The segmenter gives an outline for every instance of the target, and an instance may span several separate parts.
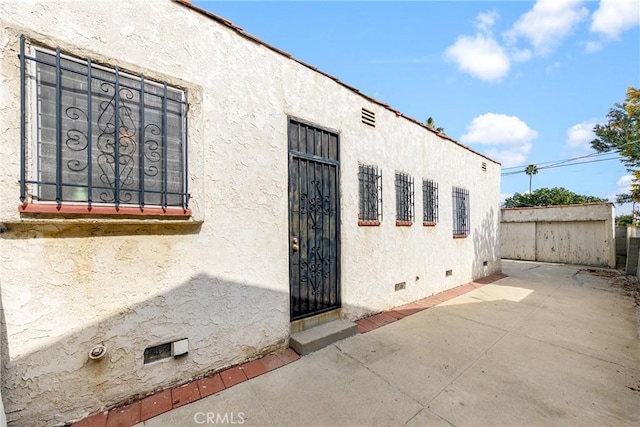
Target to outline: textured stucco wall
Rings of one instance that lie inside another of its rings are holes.
[[[333,81],[178,4],[167,1],[98,1],[90,3],[67,1],[27,2],[0,2],[0,154],[5,161],[0,172],[0,221],[9,227],[0,237],[0,301],[2,305],[2,393],[9,420],[15,424],[49,425],[79,418],[138,394],[144,394],[241,361],[287,343],[289,331],[287,116],[292,115],[340,132],[342,288],[344,314],[352,318],[417,299],[501,270],[498,243],[500,166],[371,103]],[[101,61],[187,88],[189,102],[189,175],[193,214],[191,221],[50,218],[22,216],[18,213],[20,95],[18,50],[20,33],[32,42]],[[381,227],[357,227],[358,162],[377,164],[383,172],[384,218]],[[415,179],[416,223],[411,227],[395,227],[394,171],[409,172]],[[452,239],[452,185],[469,189],[472,232],[466,239]],[[189,356],[143,365],[144,348],[185,337],[189,339]],[[434,179],[439,183],[440,221],[436,227],[422,227],[422,178]],[[106,360],[89,362],[87,352],[101,342],[108,348]],[[359,123],[362,106],[377,113],[375,130]],[[393,284],[406,281],[406,289],[395,293]]]
[[[501,252],[503,258],[545,261],[587,265],[615,267],[615,245],[614,208],[611,203],[596,204],[508,209],[503,209],[501,213]]]

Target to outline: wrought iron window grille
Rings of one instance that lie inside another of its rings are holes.
[[[378,168],[374,166],[361,164],[359,167],[358,177],[359,181],[359,212],[358,217],[359,221],[359,225],[379,225],[382,220],[383,213],[382,202],[382,175]]]
[[[414,182],[412,177],[407,174],[399,172],[396,172],[395,178],[396,192],[396,210],[397,214],[396,219],[396,225],[411,225],[414,220]]]
[[[470,222],[469,199],[469,191],[466,189],[458,187],[454,187],[452,192],[453,202],[453,237],[467,237],[470,233]]]
[[[423,180],[423,225],[435,225],[438,221],[438,184],[432,180]]]
[[[25,36],[20,38],[21,89],[21,144],[20,199],[22,203],[35,202],[94,205],[176,208],[188,209],[187,138],[186,95],[183,90],[171,86],[166,82],[158,82],[114,68],[94,64],[90,58],[82,59],[62,54],[59,47],[54,51],[32,46],[28,55]]]

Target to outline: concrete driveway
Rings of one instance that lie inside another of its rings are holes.
[[[247,426],[357,425],[424,426],[556,426],[640,426],[640,352],[636,311],[633,300],[620,286],[624,279],[612,286],[612,278],[583,271],[580,267],[522,262],[504,261],[502,271],[511,276],[367,333],[344,340],[281,368],[213,395],[146,421],[145,426],[177,426],[235,424]]]

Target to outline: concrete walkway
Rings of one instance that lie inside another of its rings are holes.
[[[580,271],[580,267],[504,261],[503,268],[508,277],[370,332],[347,339],[280,368],[210,396],[145,421],[141,426],[187,426],[233,424],[248,426],[362,425],[419,426],[541,426],[560,425],[583,426],[640,426],[640,351],[636,313],[632,298],[617,286],[611,286],[611,278]]]

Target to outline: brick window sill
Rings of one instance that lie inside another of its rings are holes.
[[[191,210],[182,208],[172,207],[163,208],[157,207],[136,207],[96,206],[65,204],[45,204],[25,203],[18,206],[19,212],[25,214],[70,215],[75,215],[122,216],[162,217],[173,217],[185,219],[191,217]]]
[[[381,224],[382,223],[378,220],[359,220],[358,222],[358,226],[380,226]]]
[[[396,222],[396,226],[412,226],[413,224],[413,222],[411,221],[405,221],[397,220]]]
[[[423,226],[428,227],[435,227],[437,223],[436,222],[432,222],[427,221],[423,222]]]
[[[468,237],[468,234],[454,234],[453,237],[455,239],[463,239]]]

